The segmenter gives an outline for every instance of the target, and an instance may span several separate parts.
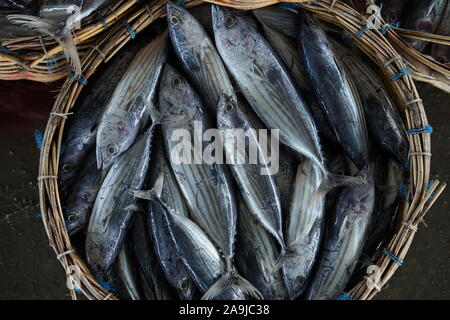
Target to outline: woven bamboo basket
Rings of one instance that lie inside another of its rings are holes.
[[[381,273],[381,287],[386,284],[400,265],[412,243],[416,232],[425,215],[445,188],[446,184],[436,180],[430,182],[430,168],[431,154],[430,131],[424,129],[429,127],[424,107],[417,91],[411,75],[406,72],[395,82],[392,77],[411,65],[403,57],[404,45],[394,30],[389,29],[385,35],[374,29],[368,29],[362,35],[353,39],[359,48],[377,65],[399,107],[403,110],[406,127],[414,133],[408,136],[410,145],[410,182],[407,191],[409,195],[403,202],[399,215],[399,223],[394,234],[387,242],[386,247],[388,254],[383,254],[376,263]],[[112,293],[107,292],[93,277],[82,258],[73,247],[67,232],[62,212],[57,176],[61,143],[66,119],[86,83],[102,63],[106,62],[125,44],[131,40],[130,32],[119,23],[106,32],[98,35],[95,47],[86,49],[82,57],[83,79],[67,78],[54,105],[44,134],[39,167],[39,188],[40,204],[43,221],[50,243],[66,273],[70,285],[77,275],[77,290],[90,299],[116,299]],[[342,1],[325,0],[314,4],[303,4],[303,7],[323,20],[334,24],[353,36],[365,26],[368,18]],[[136,34],[164,15],[166,0],[153,2],[149,9],[134,10],[134,16],[126,17]],[[372,299],[379,291],[362,278],[354,287],[347,290],[352,299]],[[207,0],[210,2],[245,9],[255,8],[273,4],[278,1],[270,0],[249,1]],[[202,4],[203,1],[193,0],[184,2],[188,8]],[[421,72],[431,72],[432,68],[424,63],[420,67]],[[76,300],[77,296],[73,286],[69,285],[72,298]],[[412,53],[413,58],[420,60],[421,55]],[[123,5],[129,5],[128,1],[122,1]]]

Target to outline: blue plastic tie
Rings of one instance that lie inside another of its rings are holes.
[[[391,252],[389,251],[385,248],[383,249],[383,253],[396,263],[400,266],[402,266],[404,262],[404,261],[396,256]]]
[[[277,5],[277,6],[281,8],[288,9],[292,9],[297,10],[299,8],[299,4],[298,3],[288,2],[282,2]]]
[[[352,300],[352,295],[351,297],[350,293],[346,292],[344,292],[336,299],[339,300]]]
[[[100,281],[99,284],[106,290],[111,292],[114,291],[113,287],[111,282],[105,281]]]
[[[105,30],[109,27],[105,19],[104,20],[104,16],[98,11],[96,11],[97,16],[99,17],[100,21],[103,26],[103,27]]]
[[[60,67],[58,62],[56,59],[57,57],[61,57],[64,59],[66,58],[63,52],[59,52],[59,53],[52,55],[50,59],[47,62],[47,67],[51,73],[55,71],[56,72],[60,70]]]
[[[17,54],[11,51],[7,48],[3,46],[0,45],[0,51],[2,51],[8,54],[16,55],[14,54]]]
[[[400,22],[395,22],[388,24],[384,26],[379,30],[381,34],[385,35],[387,33],[388,29],[393,28],[398,28],[400,26]]]
[[[407,68],[403,68],[399,70],[399,73],[393,75],[391,78],[392,81],[396,81],[403,77],[404,75],[411,74],[411,69]]]
[[[415,129],[413,129],[407,130],[407,134],[410,135],[418,134],[423,133],[427,133],[432,134],[433,132],[433,128],[429,125],[427,125],[421,128]]]
[[[74,79],[78,81],[84,85],[87,85],[88,81],[87,83],[87,80],[81,77],[76,77],[74,73],[70,73],[69,76]]]
[[[130,35],[131,39],[134,39],[136,35],[135,31],[126,20],[122,20],[122,22],[126,28]]]
[[[41,218],[42,217],[42,213],[38,212],[40,213],[35,214],[35,216],[33,217],[37,218]]]
[[[43,138],[43,134],[41,130],[35,130],[34,133],[34,138],[37,146],[40,151],[42,148]]]
[[[405,200],[406,201],[408,201],[409,196],[408,183],[404,182],[403,182],[400,186],[398,191],[400,194]]]
[[[179,0],[178,2],[177,0],[177,5],[182,7],[185,8],[186,8],[186,5],[184,0]]]
[[[434,180],[431,180],[428,184],[426,190],[427,193],[430,190],[434,183]],[[436,192],[432,192],[429,197],[429,199],[432,199],[434,196]]]
[[[82,291],[79,287],[75,287],[74,289],[76,293],[82,293]]]
[[[368,28],[366,24],[365,26],[364,26],[357,32],[355,36],[357,37],[355,38],[358,38],[362,36]]]

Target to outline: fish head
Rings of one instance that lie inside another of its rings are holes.
[[[66,222],[65,220],[67,230],[70,236],[76,233],[82,229],[85,225],[87,221],[87,217],[89,210],[90,209],[86,206],[82,205],[81,206],[74,208],[69,207],[66,211]]]
[[[176,289],[179,295],[182,300],[192,300],[195,293],[196,288],[193,282],[189,277],[183,276],[177,280]]]
[[[240,128],[243,124],[241,120],[241,114],[238,103],[234,97],[226,94],[222,93],[219,100],[217,111],[217,122],[219,128],[228,129]]]
[[[97,167],[100,169],[110,167],[119,155],[128,148],[127,144],[132,128],[124,118],[117,117],[111,119],[101,127],[99,129],[97,137],[97,147],[96,151],[97,161]]]
[[[212,9],[213,26],[216,44],[221,55],[232,57],[235,62],[248,63],[248,53],[254,51],[257,39],[257,31],[251,26],[241,17],[234,14],[230,11],[222,7],[213,4]]]
[[[193,114],[197,110],[186,110],[186,106],[193,105],[192,101],[199,101],[198,97],[184,77],[174,68],[168,64],[166,64],[163,71],[161,78],[159,94],[159,99],[160,111],[163,117],[166,119],[165,123],[171,122],[170,118],[175,120],[172,122],[189,121]]]
[[[202,28],[198,22],[187,10],[180,6],[174,3],[169,1],[167,4],[167,19],[168,27],[171,39],[177,44],[174,46],[175,50],[182,50],[185,48],[190,47],[190,43],[199,39],[193,39],[192,37],[203,35],[203,33],[201,32],[194,33],[192,29],[198,28]]]
[[[86,255],[88,264],[91,270],[96,278],[101,277],[106,273],[114,261],[116,257],[115,255],[118,251],[116,245],[117,241],[114,239],[108,239],[107,235],[94,232],[88,232],[86,236]]]

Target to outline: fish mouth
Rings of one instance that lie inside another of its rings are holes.
[[[223,9],[216,5],[212,5],[211,8],[212,19],[214,31],[215,31],[223,26],[225,13]]]
[[[97,169],[102,169],[103,165],[103,157],[100,151],[97,151],[96,154],[97,165]]]

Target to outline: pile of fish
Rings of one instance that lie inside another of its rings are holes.
[[[379,5],[382,5],[382,15],[385,20],[390,23],[399,23],[402,28],[408,29],[421,32],[438,34],[439,35],[450,36],[450,1],[446,0],[379,0]],[[441,44],[430,44],[422,40],[412,39],[408,39],[409,44],[418,51],[430,54],[437,60],[443,63],[450,63],[450,51],[449,46]]]
[[[124,299],[336,299],[383,251],[385,242],[393,232],[400,200],[399,188],[406,178],[409,144],[401,116],[377,72],[351,43],[343,41],[336,29],[328,32],[316,18],[303,11],[274,6],[247,12],[206,4],[189,10],[168,2],[166,21],[162,21],[164,31],[148,40],[148,35],[123,49],[84,91],[65,130],[59,170],[59,180],[67,229],[100,285]],[[214,140],[224,146],[215,154],[233,158],[234,146],[227,137],[229,130],[241,129],[250,133],[244,141],[246,148],[254,148],[259,161],[198,161],[196,151],[182,156],[194,161],[182,161],[173,155],[178,154],[181,138],[198,136],[199,124],[204,136],[211,131],[210,141],[197,140],[203,151]],[[255,133],[270,128],[268,142],[279,147],[268,154],[267,147]]]

